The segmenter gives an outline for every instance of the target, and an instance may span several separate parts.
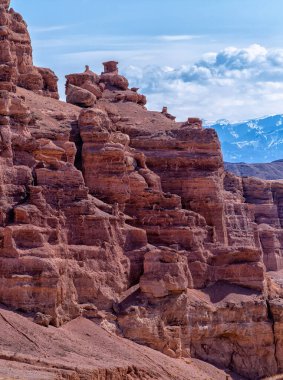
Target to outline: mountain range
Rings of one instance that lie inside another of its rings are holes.
[[[283,114],[279,114],[237,123],[231,123],[226,120],[220,120],[213,124],[207,124],[206,126],[215,129],[217,132],[222,145],[223,157],[226,162],[237,163],[241,162],[248,163],[264,163],[279,160],[283,158]]]
[[[279,160],[269,163],[260,163],[256,164],[242,163],[232,163],[226,162],[224,163],[226,171],[236,174],[237,176],[248,177],[255,177],[267,180],[274,180],[283,179],[283,160]]]

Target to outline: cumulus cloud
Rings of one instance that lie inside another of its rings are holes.
[[[190,65],[186,65],[176,68],[171,67],[149,66],[142,69],[133,66],[126,68],[125,72],[133,85],[140,87],[142,91],[148,95],[150,108],[160,108],[164,105],[168,105],[173,113],[180,119],[185,118],[190,115],[200,116],[211,121],[224,118],[234,121],[258,117],[269,114],[282,113],[283,85],[283,49],[268,49],[262,46],[255,44],[243,49],[229,47],[218,52],[214,52],[204,55],[202,59]]]

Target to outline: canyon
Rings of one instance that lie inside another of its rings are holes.
[[[190,117],[184,122],[176,122],[166,107],[160,112],[146,110],[146,97],[130,86],[127,79],[119,74],[117,61],[105,62],[102,74],[94,73],[88,65],[82,73],[73,73],[66,76],[66,103],[59,100],[56,75],[50,69],[34,67],[31,42],[26,23],[20,15],[10,8],[10,0],[1,0],[0,12],[0,275],[0,378],[30,379],[261,379],[283,373],[283,181],[238,176],[225,171],[219,139],[214,129],[202,127],[201,119]]]

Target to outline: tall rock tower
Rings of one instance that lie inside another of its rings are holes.
[[[59,99],[57,84],[57,76],[49,69],[35,67],[33,63],[31,41],[27,26],[21,15],[10,9],[10,0],[3,0],[0,9],[0,59],[1,71],[0,82],[1,80],[0,89],[15,92],[15,86],[19,86],[43,95]]]

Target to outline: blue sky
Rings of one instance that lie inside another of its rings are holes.
[[[189,116],[198,116],[211,121],[224,118],[235,121],[283,112],[283,25],[282,21],[283,0],[144,0],[140,1],[126,0],[110,0],[106,1],[86,0],[12,0],[12,7],[23,15],[29,26],[33,42],[35,63],[40,66],[51,67],[60,78],[60,91],[63,96],[64,89],[64,74],[81,71],[87,63],[97,72],[101,72],[101,62],[110,59],[118,59],[121,72],[129,77],[131,84],[140,86],[142,91],[148,95],[148,105],[150,109],[159,109],[165,104],[180,120]]]

